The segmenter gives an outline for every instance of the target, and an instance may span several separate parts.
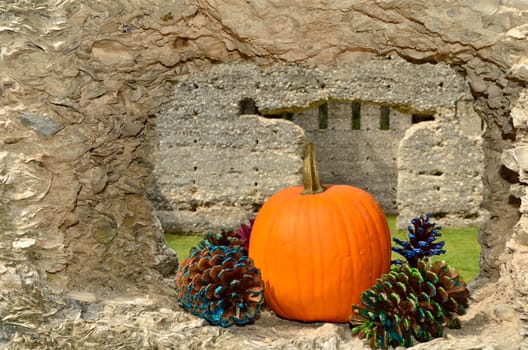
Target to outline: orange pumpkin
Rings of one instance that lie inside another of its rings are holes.
[[[360,302],[360,294],[374,285],[377,278],[388,272],[390,267],[391,245],[389,229],[382,209],[371,195],[360,189],[345,185],[321,185],[318,177],[313,144],[308,144],[304,162],[304,186],[287,188],[273,195],[261,208],[254,223],[250,240],[249,255],[260,270],[265,286],[264,290],[265,300],[275,313],[284,318],[303,321],[348,322],[352,305]]]

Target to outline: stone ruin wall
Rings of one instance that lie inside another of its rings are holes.
[[[486,214],[480,207],[483,197],[482,189],[483,159],[481,134],[482,130],[480,117],[472,108],[472,100],[459,90],[459,99],[452,108],[442,108],[438,111],[429,110],[426,115],[412,114],[407,105],[394,108],[366,103],[357,103],[359,127],[354,130],[352,102],[328,102],[328,126],[325,130],[319,127],[320,111],[313,109],[293,115],[293,121],[303,127],[306,138],[319,146],[319,161],[322,180],[328,183],[342,183],[354,185],[370,192],[379,202],[386,214],[397,215],[397,227],[405,228],[413,217],[429,211],[440,225],[455,227],[478,225],[485,220]],[[407,87],[423,89],[419,82]],[[440,85],[444,77],[433,75]],[[449,94],[444,92],[442,98]]]
[[[483,156],[481,142],[481,119],[472,109],[472,98],[462,77],[445,65],[413,65],[395,57],[391,59],[372,59],[333,71],[316,70],[306,67],[285,66],[261,70],[254,66],[240,65],[219,66],[211,72],[191,74],[175,88],[175,98],[157,118],[157,142],[153,184],[148,192],[164,229],[170,232],[201,232],[235,227],[253,217],[266,199],[281,188],[302,184],[300,172],[304,142],[311,141],[317,145],[320,174],[323,183],[342,183],[357,186],[372,193],[388,214],[399,214],[398,225],[404,228],[414,216],[428,212],[442,225],[463,226],[480,224],[485,215],[480,208],[482,197]],[[425,114],[436,119],[419,125],[413,123],[413,118],[420,120]],[[381,112],[385,110],[386,130],[380,130]],[[356,126],[353,121],[352,100],[356,103]]]
[[[347,101],[349,102],[327,102],[327,127],[321,128],[320,121],[322,116],[320,108],[310,109],[293,115],[293,122],[301,126],[305,132],[305,138],[317,145],[319,168],[321,179],[324,183],[343,184],[349,184],[364,189],[374,196],[387,215],[394,215],[398,213],[397,196],[397,185],[398,177],[397,168],[399,143],[412,123],[412,114],[402,114],[393,108],[387,107],[390,123],[387,130],[380,130],[380,122],[382,107],[372,104]]]
[[[482,248],[480,276],[473,285],[472,303],[459,331],[450,329],[444,338],[417,345],[412,349],[526,349],[528,322],[526,269],[528,252],[527,192],[528,78],[528,6],[524,0],[462,1],[328,1],[324,5],[319,1],[267,1],[253,2],[231,1],[155,0],[82,2],[78,0],[0,1],[0,152],[1,162],[0,319],[0,346],[7,349],[154,348],[263,349],[364,348],[361,341],[351,337],[347,325],[305,324],[284,321],[265,311],[255,325],[225,330],[213,327],[182,311],[174,302],[173,279],[178,260],[164,242],[160,225],[145,194],[154,164],[152,158],[157,121],[168,103],[174,100],[174,86],[183,82],[187,73],[211,71],[219,64],[242,61],[264,67],[293,63],[329,70],[372,57],[394,55],[418,66],[423,63],[446,63],[462,75],[470,87],[474,108],[483,119],[484,186],[482,206],[490,215],[481,227],[478,238]]]
[[[484,186],[482,181],[484,172],[484,156],[481,136],[483,132],[481,119],[473,109],[471,101],[457,101],[454,109],[438,111],[435,121],[416,124],[406,133],[399,145],[397,191],[398,210],[397,225],[400,229],[410,225],[410,220],[419,213],[431,212],[435,222],[443,226],[460,227],[474,225],[478,226],[489,220],[488,211],[482,208]]]

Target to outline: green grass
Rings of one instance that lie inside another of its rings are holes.
[[[477,241],[478,227],[458,228],[442,227],[440,233],[443,235],[436,240],[439,241],[446,241],[445,246],[446,254],[433,257],[433,260],[443,260],[451,267],[456,269],[467,283],[471,281],[478,275],[480,268],[479,269],[480,246]],[[396,230],[396,218],[392,216],[387,218],[392,237],[396,237],[402,240],[407,240],[407,230]],[[393,252],[392,259],[405,259],[398,254]],[[393,242],[393,246],[397,244]],[[434,223],[434,218],[431,219]]]
[[[198,242],[202,239],[202,235],[192,235],[174,234],[165,233],[165,238],[169,247],[173,249],[177,253],[180,263],[184,258],[188,257],[190,249],[195,246],[196,246]]]
[[[453,268],[457,269],[465,281],[469,282],[473,280],[479,272],[479,265],[480,247],[477,241],[477,227],[463,228],[455,228],[443,227],[441,231],[442,235],[437,241],[446,241],[445,246],[446,254],[436,257],[432,260],[444,260]],[[186,256],[188,256],[190,249],[202,239],[202,235],[190,235],[166,234],[165,238],[169,246],[176,251],[181,262]],[[396,230],[396,218],[392,216],[387,218],[391,232],[392,237],[396,237],[403,240],[407,240],[407,230]],[[398,254],[393,252],[392,259],[403,258]]]

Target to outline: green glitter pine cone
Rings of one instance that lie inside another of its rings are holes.
[[[361,297],[362,305],[352,305],[353,314],[350,319],[352,327],[352,333],[366,339],[372,348],[381,348],[385,349],[389,346],[403,346],[407,347],[413,345],[413,339],[424,342],[443,335],[443,327],[454,328],[459,328],[460,324],[455,315],[463,315],[468,305],[469,292],[464,281],[460,279],[457,271],[448,267],[444,262],[430,262],[420,259],[415,269],[407,264],[393,266],[390,272],[378,279],[376,285],[363,293]]]

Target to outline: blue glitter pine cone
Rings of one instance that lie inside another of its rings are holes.
[[[411,267],[417,267],[418,260],[424,258],[426,259],[431,256],[443,254],[447,251],[443,249],[445,241],[435,242],[436,239],[441,236],[441,227],[436,225],[436,223],[430,222],[431,214],[427,213],[425,218],[422,216],[412,219],[411,222],[412,226],[408,226],[408,241],[403,241],[397,238],[393,238],[393,241],[402,247],[392,247],[393,251],[405,257],[405,258]],[[393,263],[397,264],[401,264],[404,262],[400,260],[394,260]]]
[[[189,257],[182,262],[177,272],[176,285],[177,299],[182,307],[193,314],[202,318],[214,325],[219,325],[223,327],[228,327],[234,324],[241,325],[247,324],[258,318],[264,299],[263,291],[264,285],[260,275],[260,271],[253,265],[253,261],[244,253],[241,247],[236,247],[209,245],[202,245],[201,249],[193,248]]]

